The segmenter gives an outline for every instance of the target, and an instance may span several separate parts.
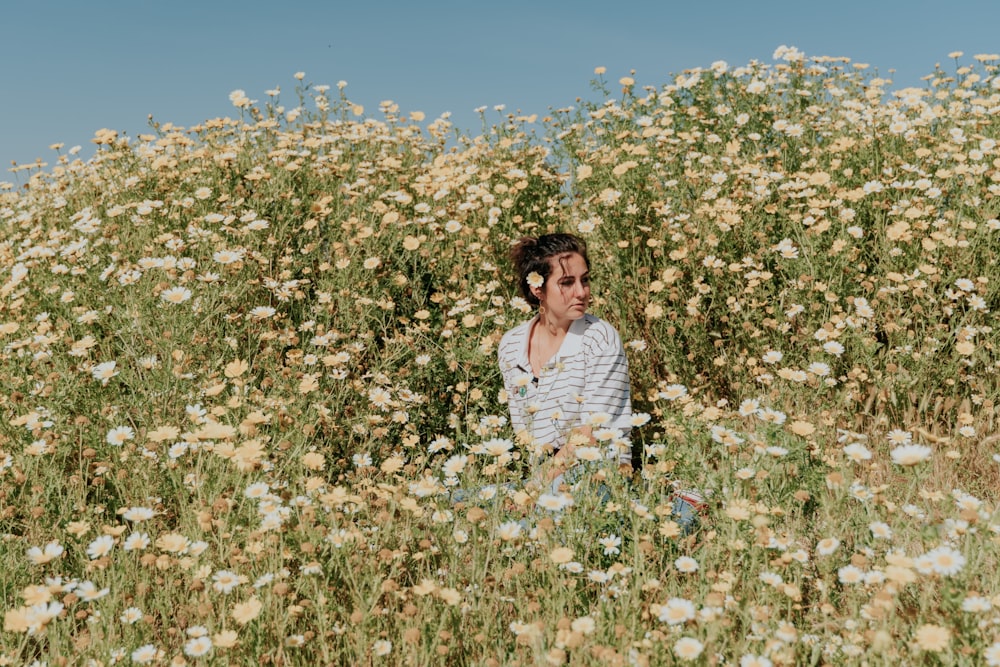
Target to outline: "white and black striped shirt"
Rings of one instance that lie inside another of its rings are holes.
[[[569,431],[585,422],[592,415],[603,413],[609,416],[608,422],[593,428],[613,428],[621,431],[626,442],[631,428],[631,409],[628,364],[620,336],[613,326],[593,315],[587,314],[572,323],[558,351],[542,370],[541,377],[534,378],[528,356],[528,338],[537,316],[505,333],[498,347],[498,360],[503,376],[512,425],[516,432],[527,431],[537,444],[548,444],[557,450],[565,443]],[[618,455],[621,462],[631,461],[631,451],[623,451]]]

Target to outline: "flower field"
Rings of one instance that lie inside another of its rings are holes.
[[[0,664],[525,665],[1000,665],[1000,380],[1000,276],[1000,55],[956,55],[920,88],[897,90],[865,65],[781,47],[770,63],[715,64],[649,86],[596,71],[590,99],[537,118],[483,108],[483,132],[473,136],[387,101],[369,111],[350,101],[348,84],[314,85],[297,73],[292,91],[232,92],[233,115],[184,128],[159,121],[136,139],[100,130],[96,156],[85,161],[57,146],[54,165],[19,167],[0,188],[0,598]],[[542,491],[524,483],[530,448],[509,426],[495,350],[502,334],[529,316],[506,252],[519,236],[554,231],[579,233],[590,245],[594,312],[621,331],[631,367],[636,472],[630,480],[597,461],[578,486]],[[698,527],[689,532],[670,513],[676,487],[699,490],[708,499]]]

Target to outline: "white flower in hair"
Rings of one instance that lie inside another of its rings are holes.
[[[528,275],[526,279],[529,286],[538,288],[542,286],[544,282],[544,278],[536,272],[532,271]]]

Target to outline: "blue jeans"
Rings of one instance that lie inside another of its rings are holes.
[[[699,513],[696,507],[689,501],[681,497],[675,496],[672,505],[672,519],[680,526],[682,535],[687,535],[694,531],[698,526],[699,522]]]
[[[700,522],[700,515],[698,507],[692,502],[680,496],[674,496],[672,503],[672,512],[671,517],[680,527],[682,535],[688,535],[696,530]],[[559,475],[550,482],[548,492],[556,494],[563,483],[572,486],[579,484],[588,472],[587,467],[582,465],[576,465]],[[450,493],[450,499],[453,504],[479,501],[478,492],[455,489]],[[600,483],[594,490],[602,506],[611,499],[611,491],[606,484]],[[516,484],[507,482],[498,486],[490,484],[482,489],[494,488],[497,496],[505,491],[516,488]]]

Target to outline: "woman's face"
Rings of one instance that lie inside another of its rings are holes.
[[[584,316],[589,305],[591,293],[590,288],[590,277],[586,261],[579,253],[572,253],[550,258],[551,272],[541,288],[534,288],[536,294],[545,308],[547,317],[555,321],[576,320]]]

